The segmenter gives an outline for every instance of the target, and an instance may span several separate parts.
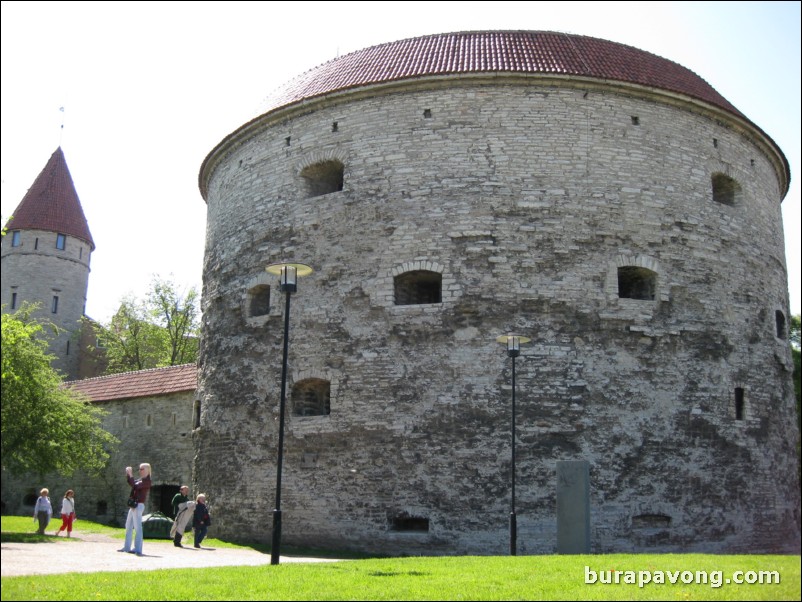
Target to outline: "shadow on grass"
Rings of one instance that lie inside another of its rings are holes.
[[[283,545],[281,551],[281,556],[294,557],[326,558],[335,559],[357,559],[386,558],[386,555],[378,555],[342,550],[334,550],[318,548]],[[249,548],[264,554],[271,554],[271,545],[266,543],[242,542],[224,539],[215,539],[226,544]]]
[[[40,535],[36,533],[16,532],[2,532],[0,535],[0,542],[5,543],[49,543],[56,539],[56,537],[52,535]]]

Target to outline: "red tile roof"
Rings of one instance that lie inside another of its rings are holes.
[[[85,395],[92,401],[96,402],[154,396],[195,390],[197,386],[197,364],[185,364],[177,366],[123,373],[100,377],[66,382],[66,386]]]
[[[199,176],[199,185],[203,198],[207,195],[205,174],[221,151],[265,116],[281,109],[336,92],[395,82],[447,76],[516,74],[543,77],[559,77],[623,83],[666,92],[705,103],[723,110],[745,121],[766,137],[768,143],[775,149],[780,162],[778,175],[784,182],[783,197],[787,191],[791,173],[787,159],[771,139],[701,77],[677,63],[630,46],[591,37],[548,31],[472,31],[439,34],[391,42],[356,51],[315,67],[292,80],[268,97],[259,116],[232,132],[209,153],[202,164]]]
[[[474,31],[439,34],[391,42],[361,50],[339,57],[310,70],[291,81],[268,99],[264,107],[266,112],[307,99],[350,88],[428,76],[497,72],[570,76],[625,82],[674,92],[710,103],[743,118],[738,110],[699,76],[679,64],[633,47],[596,38],[555,32],[531,31]]]
[[[61,148],[59,147],[53,154],[45,167],[36,179],[14,212],[6,226],[8,230],[42,230],[60,233],[78,238],[88,243],[94,251],[95,247],[88,225]]]

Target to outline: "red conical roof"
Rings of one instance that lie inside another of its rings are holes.
[[[61,148],[59,146],[48,162],[14,212],[6,226],[7,230],[42,230],[60,233],[78,238],[88,243],[93,251],[95,247],[88,225]]]

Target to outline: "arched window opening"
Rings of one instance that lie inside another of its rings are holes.
[[[325,416],[330,414],[330,382],[322,379],[314,378],[310,378],[295,383],[292,389],[291,398],[294,416]]]
[[[618,294],[619,298],[626,298],[638,300],[655,300],[657,273],[646,268],[634,266],[623,266],[618,268]]]
[[[267,315],[270,310],[270,285],[261,284],[251,288],[248,292],[247,306],[248,310],[248,316],[253,317]]]
[[[776,337],[785,340],[787,337],[787,329],[785,316],[783,312],[779,310],[775,311],[776,333]]]
[[[334,192],[342,191],[344,182],[344,166],[339,160],[329,160],[306,167],[300,174],[305,179],[307,197],[314,197],[323,195]]]
[[[395,305],[409,305],[442,303],[442,277],[441,273],[424,270],[406,272],[394,277],[394,297]]]
[[[725,174],[717,173],[712,175],[712,186],[713,200],[718,203],[732,206],[736,204],[741,192],[741,188],[737,181]]]

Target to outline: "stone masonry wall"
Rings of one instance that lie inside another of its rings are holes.
[[[25,302],[40,304],[38,319],[52,323],[61,328],[57,336],[51,336],[51,349],[56,358],[51,364],[69,380],[77,378],[79,373],[79,348],[80,322],[85,310],[91,249],[88,243],[67,235],[64,250],[56,249],[57,233],[39,230],[24,230],[20,232],[21,244],[17,247],[11,247],[11,236],[3,237],[2,252],[2,270],[3,274],[2,301],[5,312],[12,308],[12,293],[17,292],[17,309]],[[58,296],[57,313],[53,312],[53,296]]]
[[[460,78],[320,101],[275,117],[242,143],[233,143],[209,179],[200,372],[201,427],[196,437],[195,484],[214,500],[217,532],[267,542],[274,497],[284,298],[263,267],[278,261],[304,262],[315,268],[292,296],[288,396],[294,383],[312,377],[331,383],[331,413],[324,416],[295,416],[288,405],[282,497],[284,542],[401,554],[506,553],[510,488],[510,360],[495,338],[512,330],[533,338],[517,360],[517,501],[519,553],[552,553],[556,550],[555,467],[557,460],[590,461],[592,552],[649,551],[760,552],[799,551],[800,507],[791,358],[787,340],[776,332],[776,311],[789,316],[778,176],[751,133],[690,105],[598,87],[572,88],[520,80],[481,82]],[[393,276],[420,268],[442,274],[442,302],[398,307],[393,300]],[[622,266],[645,267],[657,274],[654,301],[618,298],[617,269]],[[344,164],[344,190],[309,198],[302,170],[328,160]],[[712,201],[711,176],[723,172],[741,186],[733,206]],[[249,317],[247,299],[255,284],[271,286],[268,313]],[[736,389],[743,390],[743,414],[736,417]]]
[[[7,514],[32,514],[38,492],[43,487],[49,488],[55,513],[59,509],[66,489],[74,489],[77,517],[123,525],[128,510],[125,503],[130,491],[125,475],[125,466],[137,467],[140,463],[149,462],[153,469],[153,487],[145,508],[146,513],[160,511],[171,517],[172,512],[170,503],[180,484],[190,484],[192,480],[193,442],[192,427],[195,391],[162,396],[107,402],[101,405],[108,411],[103,421],[103,428],[118,438],[120,442],[105,471],[97,478],[78,473],[69,477],[52,474],[44,475],[12,476],[4,472],[2,476],[2,490],[3,512]],[[58,522],[50,527],[54,530],[62,523]]]

